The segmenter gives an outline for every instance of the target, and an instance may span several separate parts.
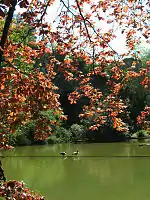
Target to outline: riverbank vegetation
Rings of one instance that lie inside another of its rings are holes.
[[[141,2],[132,0],[128,1],[96,1],[76,0],[72,2],[66,1],[60,1],[61,10],[55,20],[47,21],[50,16],[48,10],[53,8],[55,1],[49,1],[7,0],[0,3],[0,118],[0,131],[1,149],[9,149],[16,145],[27,145],[51,143],[60,143],[84,141],[95,142],[121,141],[131,137],[135,132],[138,137],[142,134],[149,135],[149,127],[150,123],[149,118],[150,111],[149,78],[149,67],[150,63],[149,50],[144,55],[140,46],[142,43],[149,44],[148,15],[149,17],[148,1]],[[125,40],[124,50],[120,53],[112,44],[118,36],[116,30],[119,26],[119,32]],[[15,15],[15,8],[17,12]]]

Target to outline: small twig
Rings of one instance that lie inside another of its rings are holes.
[[[70,10],[70,8],[63,2],[65,1],[61,0],[60,1],[69,12],[74,16],[76,15]]]
[[[93,44],[93,56],[92,57],[93,61],[92,66],[94,73],[95,77],[96,76],[95,69],[94,70],[95,58],[95,46]]]
[[[38,23],[42,23],[43,19],[44,15],[45,16],[48,6],[50,2],[50,0],[49,0],[46,5],[45,9],[40,18],[38,21]],[[19,44],[22,44],[27,37],[29,36],[30,32],[36,29],[36,27],[31,27],[30,29],[29,27],[27,34],[24,36],[22,40]]]

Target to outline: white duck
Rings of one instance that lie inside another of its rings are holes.
[[[67,153],[65,152],[60,152],[60,155],[63,156],[67,156]]]
[[[79,155],[79,151],[78,150],[72,153],[73,156],[78,156]]]

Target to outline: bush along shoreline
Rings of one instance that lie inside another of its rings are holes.
[[[51,144],[66,143],[89,143],[96,142],[94,143],[103,142],[117,142],[128,141],[134,139],[138,140],[145,139],[149,139],[150,137],[150,131],[146,130],[140,130],[136,132],[130,133],[122,133],[118,132],[114,129],[109,127],[104,127],[96,131],[89,131],[87,127],[83,125],[75,124],[72,125],[68,128],[61,126],[56,126],[53,130],[52,135],[47,138],[44,140],[35,140],[34,137],[34,123],[29,122],[25,125],[19,128],[18,129],[14,134],[8,134],[7,137],[8,144],[14,146],[20,146],[41,145]]]

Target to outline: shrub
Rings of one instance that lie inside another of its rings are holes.
[[[47,141],[49,145],[50,144],[53,144],[60,143],[60,139],[55,136],[57,135],[53,135],[49,137]]]
[[[61,114],[59,113],[56,114],[54,110],[52,108],[51,110],[43,111],[40,112],[40,115],[44,117],[49,121],[53,121],[54,122],[55,120],[56,124],[55,122],[53,126],[51,123],[51,126],[52,130],[55,130],[55,127],[58,126],[62,126],[63,122],[63,120],[61,120]]]
[[[35,122],[33,121],[29,121],[28,123],[22,126],[21,125],[21,129],[22,135],[26,136],[26,138],[32,141],[34,140],[35,125]]]
[[[140,130],[136,132],[131,136],[133,137],[142,138],[146,137],[150,135],[150,131],[144,130]]]
[[[80,140],[86,137],[86,134],[87,128],[82,125],[74,124],[69,128],[71,129],[69,129],[73,136],[73,140],[76,141],[76,140]]]
[[[72,132],[71,134],[70,130],[68,130],[62,127],[56,127],[55,132],[56,136],[59,140],[59,143],[67,143],[72,142],[72,137],[73,139]]]
[[[23,125],[20,126],[14,134],[7,134],[7,140],[9,145],[29,145],[32,143],[30,142],[34,140],[34,133],[35,123],[33,122],[28,122],[27,124]]]
[[[17,142],[17,136],[18,136],[16,132],[17,132],[17,131],[13,134],[8,134],[6,135],[6,139],[9,145],[10,145],[14,146]]]
[[[35,129],[36,121],[29,121],[24,125],[20,125],[17,130],[14,134],[9,134],[6,136],[9,145],[30,145],[30,144],[35,142],[34,135],[35,137]],[[59,113],[57,114],[53,111],[55,110],[48,110],[46,111],[42,111],[41,110],[40,115],[45,117],[49,121],[55,121],[57,122],[53,124],[55,125],[51,125],[52,131],[53,132],[55,132],[56,128],[56,127],[61,126],[63,122],[62,121],[60,118],[60,114]],[[49,137],[49,143],[57,143],[59,142],[59,138],[55,139],[56,135],[55,137],[51,136],[53,137]],[[68,136],[65,137],[68,138]],[[63,139],[64,141],[64,138]],[[68,142],[68,139],[67,140]]]

